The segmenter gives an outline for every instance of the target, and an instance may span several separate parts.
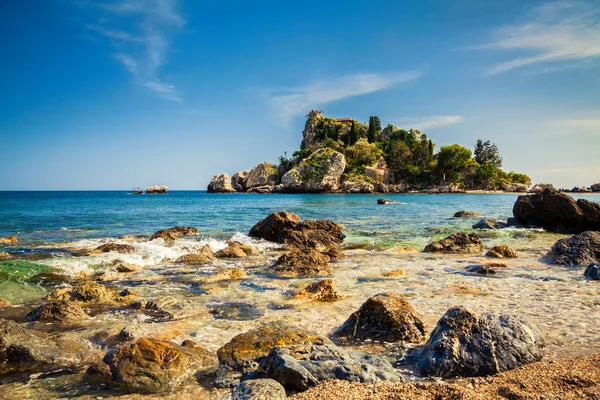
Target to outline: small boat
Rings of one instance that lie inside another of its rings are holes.
[[[133,188],[133,194],[144,194],[144,190],[140,188]]]

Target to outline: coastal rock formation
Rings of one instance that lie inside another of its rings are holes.
[[[251,169],[248,175],[244,181],[245,188],[249,191],[250,189],[267,186],[272,188],[276,184],[278,173],[277,168],[273,163],[264,162]]]
[[[116,300],[119,296],[112,290],[99,283],[90,281],[87,281],[76,285],[72,288],[60,288],[56,289],[47,295],[44,299],[51,301],[64,301],[69,303],[74,301],[100,303],[106,303]]]
[[[313,249],[295,249],[288,253],[281,255],[271,268],[271,270],[281,276],[288,277],[303,277],[325,275],[331,275],[332,271],[329,266],[329,257]]]
[[[0,244],[13,244],[17,243],[17,235],[11,235],[13,236],[0,237]]]
[[[589,264],[584,273],[584,276],[592,280],[600,280],[600,265],[598,264]]]
[[[453,234],[441,240],[432,243],[426,246],[424,250],[426,252],[462,253],[478,253],[484,251],[484,246],[479,237],[474,233],[467,234],[460,231],[459,233]]]
[[[596,183],[592,185],[591,184],[590,188],[592,192],[600,192],[600,183]]]
[[[455,218],[480,218],[482,217],[481,214],[477,213],[478,212],[464,211],[458,211],[452,216]]]
[[[392,200],[383,198],[379,198],[378,200],[377,198],[377,204],[381,205],[392,204],[397,204],[397,202]]]
[[[66,348],[64,342],[60,347],[52,341],[44,337],[39,333],[29,330],[13,321],[0,319],[0,375],[18,372],[44,372],[66,368],[73,368],[88,361],[87,356],[90,352],[78,347]]]
[[[231,179],[231,183],[234,190],[238,192],[245,192],[246,190],[245,181],[247,178],[249,173],[248,169],[244,171],[235,173],[232,177]]]
[[[273,379],[280,383],[286,390],[295,391],[304,391],[315,386],[320,382],[333,379],[361,382],[369,382],[390,381],[403,382],[402,376],[396,372],[390,363],[382,357],[370,355],[360,352],[343,349],[333,344],[323,345],[303,344],[305,345],[280,346],[273,348],[261,362],[256,375]]]
[[[114,260],[111,265],[111,267],[115,269],[118,272],[125,273],[136,272],[140,270],[141,268],[139,265],[135,264],[127,263],[121,260]]]
[[[425,346],[417,353],[417,363],[423,374],[443,377],[468,376],[485,376],[516,368],[532,362],[541,360],[545,352],[545,342],[542,335],[535,325],[513,316],[484,313],[479,315],[461,307],[456,307],[448,310],[438,322]]]
[[[217,400],[286,400],[287,398],[285,388],[278,382],[272,379],[254,379],[252,380],[244,381],[232,389],[232,391],[216,399]]]
[[[510,247],[506,246],[495,246],[486,253],[486,257],[503,258],[517,258],[521,255],[518,255],[520,254]]]
[[[542,193],[547,190],[549,190],[552,192],[557,192],[558,190],[553,184],[549,183],[539,183],[529,188],[529,193]]]
[[[528,186],[524,184],[518,183],[512,183],[510,184],[502,184],[500,188],[504,191],[506,192],[513,193],[526,193],[528,188]]]
[[[382,129],[380,137],[380,141],[384,142],[391,138],[393,133],[398,130],[398,128],[392,124],[388,124],[385,128]]]
[[[170,241],[177,240],[181,236],[192,236],[199,235],[199,231],[195,227],[174,226],[176,227],[169,228],[165,230],[160,230],[155,233],[151,236],[150,240],[155,240],[153,239],[161,238],[165,241]]]
[[[577,234],[585,231],[592,230],[596,231],[600,230],[600,205],[596,203],[583,199],[574,200],[571,196],[562,193],[545,190],[544,192],[531,196],[519,196],[513,208],[513,214],[518,224],[541,227],[551,232],[560,233],[570,233]]]
[[[215,255],[216,258],[239,258],[257,254],[256,250],[252,246],[246,245],[236,241],[229,241],[227,247],[216,252]]]
[[[240,279],[246,276],[245,272],[239,268],[235,267],[236,268],[223,268],[212,274],[198,281],[202,284],[214,283],[229,280]]]
[[[486,218],[482,219],[472,226],[473,229],[500,229],[508,227],[508,225],[506,222],[494,219],[484,219]]]
[[[51,301],[41,305],[36,308],[27,314],[27,320],[31,321],[62,322],[61,323],[79,321],[88,318],[88,316],[79,305],[73,302],[65,301]]]
[[[151,186],[147,187],[146,193],[153,194],[164,194],[168,193],[168,187],[166,186]]]
[[[252,227],[249,233],[249,236],[273,242],[278,242],[279,235],[282,231],[287,229],[294,230],[301,222],[300,218],[297,214],[290,212],[283,211],[279,212],[275,212],[270,214],[264,219],[260,221]]]
[[[381,166],[366,166],[364,169],[364,173],[367,178],[378,184],[385,184],[387,185],[394,184],[395,181],[394,176],[394,171],[390,169],[385,166],[385,161],[383,161]]]
[[[255,371],[263,357],[267,356],[273,347],[278,346],[305,344],[311,344],[320,345],[331,344],[330,340],[324,337],[305,330],[301,328],[294,328],[278,322],[273,322],[260,327],[238,335],[218,350],[219,368],[214,384],[220,387],[231,387],[238,384],[243,374]]]
[[[174,262],[179,263],[184,263],[194,265],[199,265],[207,263],[216,259],[209,245],[204,245],[199,251],[198,253],[193,253],[182,255]]]
[[[375,187],[372,183],[363,182],[345,181],[340,184],[338,191],[344,193],[372,193],[375,191]]]
[[[111,243],[107,243],[96,248],[88,252],[87,255],[98,255],[104,253],[111,252],[124,253],[122,254],[131,253],[136,252],[136,248],[134,246],[126,244]]]
[[[181,346],[173,343],[151,338],[140,338],[136,342],[118,347],[108,352],[103,359],[103,365],[99,363],[90,368],[87,374],[89,378],[108,378],[108,383],[113,383],[132,391],[147,393],[158,392],[174,388],[184,382],[193,378],[196,373],[216,367],[217,361],[215,355],[203,347],[189,340],[184,341]]]
[[[340,294],[335,285],[334,279],[325,279],[309,285],[305,288],[299,291],[295,294],[294,298],[307,298],[311,300],[322,301],[327,302],[336,301],[342,299],[344,296]]]
[[[600,262],[600,232],[589,231],[567,238],[558,240],[552,247],[546,257],[554,264],[565,265],[585,265],[592,263]]]
[[[228,174],[222,173],[223,174],[218,174],[213,177],[207,188],[207,192],[223,193],[236,192],[232,185],[232,181]]]
[[[292,169],[282,176],[281,181],[286,191],[319,192],[328,192],[335,191],[339,184],[339,179],[344,171],[346,164],[344,155],[330,148],[322,148],[312,153],[309,157],[301,161],[299,165]]]
[[[383,293],[369,298],[359,309],[349,317],[336,333],[337,336],[363,340],[369,339],[389,342],[402,341],[416,343],[423,341],[426,333],[426,328],[421,315],[415,310],[405,298],[391,294]]]

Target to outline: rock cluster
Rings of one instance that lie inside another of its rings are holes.
[[[236,191],[232,185],[232,181],[228,174],[224,173],[215,175],[209,184],[207,188],[207,192],[227,193]]]
[[[274,273],[284,277],[307,277],[314,276],[331,275],[332,271],[328,264],[330,259],[329,256],[323,254],[313,249],[307,248],[305,249],[295,249],[288,253],[284,254],[278,258],[271,268]]]
[[[216,259],[209,245],[205,245],[196,253],[191,253],[180,256],[175,262],[178,263],[182,263],[194,265],[199,265],[207,263]]]

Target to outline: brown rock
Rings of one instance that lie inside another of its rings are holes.
[[[165,241],[172,241],[177,239],[181,236],[187,236],[200,235],[197,229],[193,227],[176,226],[165,230],[158,230],[155,234],[151,236],[150,240],[155,240],[153,239],[161,238]]]
[[[517,258],[519,257],[519,253],[507,246],[495,246],[485,254],[488,257],[503,258]]]
[[[3,260],[8,259],[12,257],[10,253],[4,252],[0,252],[0,260]]]
[[[121,260],[114,260],[112,263],[112,267],[118,272],[124,273],[135,272],[139,271],[140,270],[140,266],[138,265],[124,262]]]
[[[458,232],[443,239],[430,244],[425,247],[424,251],[427,252],[461,253],[478,253],[484,251],[484,246],[478,236],[474,233],[467,234],[462,232]]]
[[[259,222],[250,230],[249,235],[250,236],[273,242],[278,242],[279,234],[283,229],[293,229],[302,222],[297,214],[289,212],[282,211],[280,212],[276,212],[269,214],[266,218]]]
[[[0,238],[0,244],[13,244],[17,243],[17,235],[11,235],[13,236],[1,237]]]
[[[66,301],[51,301],[41,305],[36,308],[26,315],[29,321],[46,321],[69,322],[74,322],[88,317],[81,307],[74,302]]]
[[[398,277],[403,276],[406,274],[404,270],[402,269],[398,269],[387,272],[381,274],[385,277]]]
[[[103,285],[92,281],[88,281],[74,287],[74,288],[71,294],[71,299],[80,301],[89,302],[94,302],[103,303],[110,302],[116,299],[117,294]]]
[[[256,250],[252,246],[246,245],[236,241],[229,241],[227,247],[223,249],[216,252],[215,255],[216,258],[239,258],[257,254]]]
[[[272,270],[279,275],[289,277],[311,276],[320,275],[330,275],[332,272],[328,265],[329,257],[324,255],[313,249],[306,249],[302,250],[294,250],[279,257],[279,258],[272,267]]]
[[[199,253],[194,253],[183,255],[176,260],[176,263],[184,263],[188,264],[197,265],[204,264],[209,262],[215,260],[215,258],[209,245],[205,245],[200,249]]]
[[[200,283],[204,284],[220,282],[220,281],[240,279],[246,276],[245,272],[239,268],[224,268],[206,277],[201,279]]]
[[[452,216],[455,218],[480,218],[482,217],[481,214],[477,213],[478,212],[463,211],[459,211]]]
[[[89,255],[96,255],[109,252],[126,253],[132,253],[136,251],[136,249],[134,246],[126,244],[108,243],[95,248],[87,253]]]
[[[0,298],[0,308],[3,308],[11,306],[12,304],[8,301],[4,299]]]
[[[336,301],[344,298],[344,296],[339,293],[334,283],[333,279],[325,279],[312,284],[311,284],[297,293],[294,297],[297,298],[307,298],[312,300],[328,302]]]
[[[337,336],[363,340],[370,339],[390,342],[401,341],[418,343],[425,339],[426,329],[422,315],[417,312],[404,297],[383,293],[370,298],[362,305],[358,311],[352,314],[336,333]]]

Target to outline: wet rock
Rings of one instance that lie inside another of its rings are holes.
[[[114,260],[111,265],[117,272],[124,273],[136,272],[140,270],[140,266],[135,264],[127,263],[121,260]]]
[[[542,335],[535,325],[513,316],[484,313],[479,315],[461,307],[455,307],[447,311],[438,322],[427,343],[417,354],[417,363],[423,374],[443,377],[466,376],[485,376],[516,368],[532,362],[541,360],[545,352],[545,342]]]
[[[383,273],[381,274],[385,277],[400,277],[406,275],[406,272],[402,269],[397,269],[395,270],[394,270]]]
[[[199,265],[207,263],[216,259],[209,245],[204,245],[198,253],[185,254],[179,257],[176,261],[176,263],[184,263],[194,265]]]
[[[11,254],[6,252],[0,252],[0,260],[4,260],[12,258]]]
[[[87,253],[89,255],[96,255],[109,252],[126,253],[132,253],[136,251],[136,249],[134,246],[126,244],[111,243],[107,243],[96,248],[92,250]]]
[[[322,301],[327,302],[336,301],[345,297],[341,294],[340,294],[335,285],[333,279],[325,279],[309,285],[295,294],[294,298],[307,298],[311,300]]]
[[[212,304],[208,306],[210,312],[214,317],[216,319],[221,319],[237,321],[252,321],[264,316],[264,311],[255,304],[247,302],[226,302],[219,304]]]
[[[206,277],[201,279],[200,282],[202,284],[214,283],[223,281],[227,280],[231,280],[240,279],[246,277],[245,272],[239,268],[224,268]]]
[[[464,211],[458,211],[452,216],[455,218],[480,218],[482,217],[481,214],[477,213],[478,212]]]
[[[17,243],[17,235],[11,235],[13,236],[0,237],[0,244],[13,244]]]
[[[133,297],[137,295],[137,294],[133,289],[129,288],[124,288],[119,294],[120,297]]]
[[[0,308],[3,308],[11,306],[12,304],[8,301],[4,299],[0,298]]]
[[[589,264],[584,273],[584,276],[592,280],[600,280],[600,265],[598,264]]]
[[[252,380],[244,381],[232,389],[232,391],[216,399],[218,400],[283,400],[287,399],[285,388],[275,380],[269,379],[254,379]]]
[[[342,250],[338,247],[333,247],[331,248],[325,252],[325,255],[329,257],[330,258],[330,262],[335,262],[341,260],[344,256]]]
[[[214,192],[215,193],[223,193],[236,192],[232,185],[232,181],[228,174],[222,173],[223,174],[218,174],[213,177],[207,188],[208,193]]]
[[[108,383],[112,383],[131,391],[149,393],[165,391],[173,388],[193,378],[196,373],[210,370],[216,366],[216,359],[215,355],[203,347],[191,341],[184,341],[181,346],[173,343],[151,338],[140,338],[136,342],[118,347],[108,352],[102,362],[108,369],[100,363],[93,366],[87,373],[88,379],[108,379]]]
[[[577,201],[567,194],[547,190],[542,193],[531,196],[519,196],[513,208],[513,214],[519,224],[524,225],[535,226],[543,228],[550,232],[579,234],[585,231],[600,231],[600,205],[596,203],[583,199],[578,199]]]
[[[80,301],[89,302],[106,303],[115,300],[117,296],[115,292],[107,288],[103,285],[92,281],[88,281],[75,286],[71,294],[71,299]]]
[[[473,229],[500,229],[508,227],[508,223],[499,220],[493,219],[482,219],[472,226]]]
[[[515,251],[515,250],[508,246],[495,246],[486,253],[486,257],[505,258],[516,258],[520,257],[519,253]]]
[[[483,275],[491,275],[496,274],[496,272],[493,268],[488,265],[476,265],[469,268],[468,271],[472,273]]]
[[[402,376],[396,372],[390,363],[382,357],[370,355],[360,352],[343,349],[332,344],[326,345],[308,345],[280,346],[273,348],[270,352],[260,363],[257,375],[273,379],[279,382],[286,390],[295,391],[304,391],[315,386],[320,382],[333,379],[338,379],[364,383],[386,381],[404,382]]]
[[[379,198],[378,200],[377,198],[377,204],[381,205],[392,204],[398,204],[398,202],[388,199],[383,198]]]
[[[474,233],[467,234],[462,232],[458,232],[443,239],[430,244],[425,247],[424,251],[427,252],[461,253],[478,253],[484,251],[484,246],[478,236]]]
[[[401,254],[412,253],[417,253],[417,249],[416,251],[413,247],[406,245],[401,245],[391,249],[392,252],[395,253]]]
[[[591,263],[596,263],[600,262],[600,232],[589,231],[567,238],[558,240],[552,247],[546,257],[554,264],[565,265],[587,265]]]
[[[365,182],[347,181],[343,181],[339,186],[338,192],[347,193],[372,193],[375,191],[375,187],[373,184]]]
[[[39,306],[27,314],[27,320],[32,321],[42,321],[71,322],[76,322],[88,318],[88,316],[79,305],[73,302],[65,301],[51,301]]]
[[[529,188],[529,193],[542,193],[547,190],[551,192],[558,192],[558,190],[553,184],[549,183],[539,183]]]
[[[400,341],[417,343],[423,341],[425,337],[426,328],[421,315],[415,310],[405,298],[391,294],[381,293],[370,298],[354,313],[349,317],[336,333],[337,336],[363,340],[369,339],[390,342]]]
[[[333,273],[329,266],[329,257],[324,255],[313,249],[306,249],[304,250],[294,250],[279,257],[278,259],[271,268],[271,270],[279,275],[287,277],[301,277],[308,276],[329,275]]]
[[[156,185],[152,186],[148,186],[146,190],[146,193],[151,194],[164,194],[168,193],[168,187],[166,186],[161,186]]]
[[[155,240],[153,239],[161,238],[165,241],[170,241],[177,240],[181,236],[190,236],[199,235],[199,231],[193,227],[176,226],[165,230],[160,230],[155,233],[151,236],[150,240]]]
[[[24,327],[12,321],[0,319],[0,375],[18,372],[44,372],[63,368],[67,369],[74,368],[87,361],[85,352],[76,347],[70,348],[60,347],[55,343],[39,334]]]
[[[249,232],[249,236],[273,242],[278,242],[280,232],[286,229],[293,229],[300,224],[301,220],[297,214],[289,212],[282,211],[280,212],[275,212],[270,214],[264,219],[258,222]]]
[[[271,349],[276,346],[300,344],[331,344],[330,340],[324,337],[305,330],[301,328],[293,328],[279,322],[273,322],[236,336],[229,342],[219,349],[217,353],[219,360],[219,369],[214,383],[219,387],[232,387],[238,384],[243,374],[253,372],[258,366],[259,360],[268,355]]]
[[[126,234],[119,237],[120,240],[132,241],[136,241],[137,239],[137,237],[133,235],[127,234]]]
[[[242,243],[235,241],[229,241],[227,247],[223,249],[216,252],[215,255],[216,258],[240,258],[248,256],[257,254],[256,250],[251,246],[242,244]]]
[[[600,192],[600,183],[595,183],[590,186],[591,191],[594,192]]]

